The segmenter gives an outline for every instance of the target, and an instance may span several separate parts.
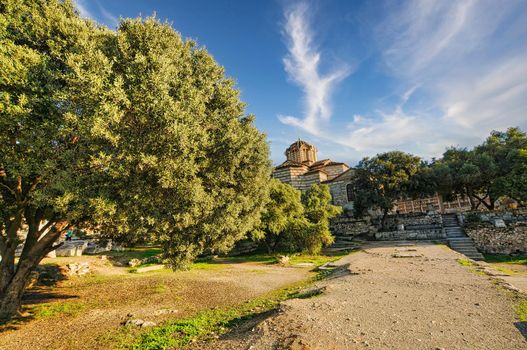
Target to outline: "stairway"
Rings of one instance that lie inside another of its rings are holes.
[[[340,236],[335,236],[335,240],[333,244],[330,246],[323,249],[323,252],[327,254],[340,252],[341,251],[349,251],[354,250],[359,248],[360,246],[357,241],[354,241],[354,237],[352,236],[338,235]]]
[[[482,254],[478,251],[474,244],[473,240],[465,234],[457,219],[457,216],[454,214],[442,214],[443,226],[444,230],[445,230],[450,248],[466,256],[471,259],[476,260],[483,260],[484,258]]]

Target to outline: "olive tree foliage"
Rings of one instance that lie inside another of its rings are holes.
[[[303,220],[304,210],[301,200],[301,192],[293,187],[276,179],[270,179],[270,185],[269,198],[261,216],[261,220],[259,224],[252,233],[252,238],[256,240],[260,240],[265,246],[269,253],[274,252],[280,249],[280,245],[285,243],[288,230],[294,222]]]
[[[293,187],[272,178],[269,200],[263,212],[260,224],[253,232],[253,238],[262,241],[269,253],[278,252],[290,253],[295,252],[308,252],[317,255],[323,247],[333,243],[333,237],[329,229],[330,219],[341,213],[341,208],[330,204],[331,198],[328,185],[313,185],[303,193]]]
[[[100,179],[92,168],[91,159],[98,149],[97,119],[111,120],[119,115],[119,107],[123,97],[115,87],[111,77],[111,61],[98,47],[99,38],[108,34],[78,17],[71,2],[42,1],[0,0],[0,257],[0,318],[8,318],[17,311],[28,276],[44,256],[53,249],[62,232],[70,226],[82,223],[97,211],[97,183]],[[15,264],[15,248],[24,241],[20,259]]]
[[[381,223],[384,229],[387,214],[393,207],[396,200],[411,197],[415,195],[417,181],[413,179],[420,171],[422,165],[420,157],[398,151],[393,151],[376,155],[375,157],[369,158],[365,158],[359,162],[352,184],[355,191],[354,211],[356,216],[362,216],[370,209],[377,209],[382,211],[383,215]]]
[[[118,219],[113,230],[107,231],[114,235],[124,234],[126,239],[150,237],[163,245],[165,255],[175,267],[181,267],[205,250],[220,252],[228,250],[259,222],[259,216],[268,195],[268,182],[270,175],[269,151],[264,137],[253,125],[254,116],[246,116],[233,80],[225,78],[224,71],[204,49],[197,47],[193,41],[185,41],[167,24],[159,23],[155,18],[123,20],[109,44],[114,63],[113,69],[114,79],[120,82],[127,102],[119,121],[110,121],[105,126],[107,142],[116,147],[108,147],[100,157],[102,166],[111,174],[111,181],[119,184],[117,195],[108,199],[109,205],[114,208]]]
[[[252,124],[253,117],[244,115],[244,107],[232,80],[225,78],[224,71],[207,52],[191,41],[184,41],[169,25],[161,23],[154,18],[125,20],[114,33],[79,17],[71,1],[45,0],[0,0],[0,257],[0,318],[10,318],[18,309],[28,276],[46,254],[55,248],[63,232],[70,227],[85,228],[125,241],[156,240],[163,245],[165,255],[175,267],[181,267],[205,249],[216,251],[227,250],[257,224],[267,197],[270,166],[265,138]],[[15,264],[15,248],[23,243],[21,258]]]
[[[442,158],[432,165],[437,185],[437,191],[447,199],[451,199],[457,195],[466,196],[470,201],[473,210],[483,206],[490,210],[494,209],[496,201],[501,197],[508,197],[514,199],[521,204],[527,199],[527,135],[518,128],[510,128],[505,132],[493,131],[489,137],[482,144],[470,149],[450,147],[444,154]]]

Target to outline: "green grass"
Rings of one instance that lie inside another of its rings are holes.
[[[211,262],[202,261],[200,262],[196,262],[191,264],[189,268],[192,270],[196,269],[197,270],[214,270],[223,269],[229,266],[227,264]]]
[[[289,261],[292,265],[300,263],[312,263],[316,266],[320,266],[330,262],[333,262],[340,259],[341,257],[349,254],[349,252],[340,252],[334,255],[308,255],[304,254],[294,255],[290,256],[290,260]]]
[[[277,264],[280,256],[287,254],[278,253],[276,254],[256,254],[227,257],[221,257],[213,260],[205,259],[198,260],[193,266],[199,263],[207,263],[211,264],[226,263],[234,263],[255,262],[267,264]],[[343,256],[347,255],[351,252],[343,251],[332,255],[322,255],[298,254],[289,254],[289,263],[293,265],[300,263],[312,263],[317,266],[320,266],[326,263],[335,261],[339,259]]]
[[[471,261],[467,259],[458,259],[457,261],[460,265],[465,266],[474,266],[474,263]]]
[[[499,263],[518,264],[527,264],[527,256],[514,256],[498,254],[484,254],[485,260],[486,262],[493,263]]]
[[[135,258],[138,259],[143,259],[161,254],[163,250],[159,247],[155,247],[148,246],[144,247],[137,247],[126,249],[123,251],[113,251],[101,253],[101,255],[106,255],[109,257],[119,258],[120,257],[125,257],[129,259]]]
[[[36,319],[37,318],[46,318],[55,316],[59,315],[66,316],[74,316],[78,314],[83,311],[86,307],[86,305],[81,303],[72,303],[65,302],[61,303],[50,303],[38,305],[34,307],[32,311]]]
[[[504,273],[508,275],[514,275],[516,272],[507,268],[503,267],[497,267],[495,266],[494,268],[499,271]]]
[[[527,322],[527,299],[523,299],[516,305],[515,310],[519,320],[522,322]]]

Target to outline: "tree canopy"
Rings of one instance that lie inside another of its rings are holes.
[[[419,157],[399,151],[393,151],[380,154],[371,158],[365,158],[359,162],[353,182],[353,187],[355,191],[354,211],[356,216],[361,216],[369,209],[380,209],[383,213],[383,225],[384,223],[384,218],[393,207],[395,202],[400,199],[410,196],[412,187],[416,182],[412,183],[412,179],[420,170],[422,163]]]
[[[155,18],[123,20],[115,33],[80,18],[71,1],[45,0],[0,0],[0,256],[0,317],[9,317],[17,310],[28,274],[53,248],[68,227],[89,228],[108,236],[127,241],[148,239],[162,243],[165,255],[175,267],[181,267],[205,250],[225,251],[254,227],[267,200],[270,165],[265,137],[253,125],[254,117],[246,114],[233,80],[225,77],[224,70],[207,51],[190,40],[185,40],[167,24],[161,23]],[[15,249],[23,241],[23,253],[15,265]]]
[[[510,128],[505,132],[493,131],[486,141],[470,150],[463,148],[450,148],[444,153],[442,158],[433,164],[432,168],[435,175],[438,192],[448,199],[458,195],[468,196],[474,210],[482,205],[488,209],[494,209],[496,201],[501,197],[506,196],[516,200],[520,203],[525,202],[527,198],[527,135],[518,128]]]
[[[332,243],[333,239],[329,227],[330,219],[341,213],[341,208],[330,204],[331,196],[327,185],[313,185],[303,193],[293,187],[273,178],[271,182],[270,199],[263,212],[260,224],[253,233],[253,238],[262,241],[269,252],[300,252],[319,253],[322,248]]]

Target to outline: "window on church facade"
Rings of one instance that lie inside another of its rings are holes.
[[[352,184],[347,184],[346,187],[347,198],[348,202],[350,202],[354,201],[354,193]]]

